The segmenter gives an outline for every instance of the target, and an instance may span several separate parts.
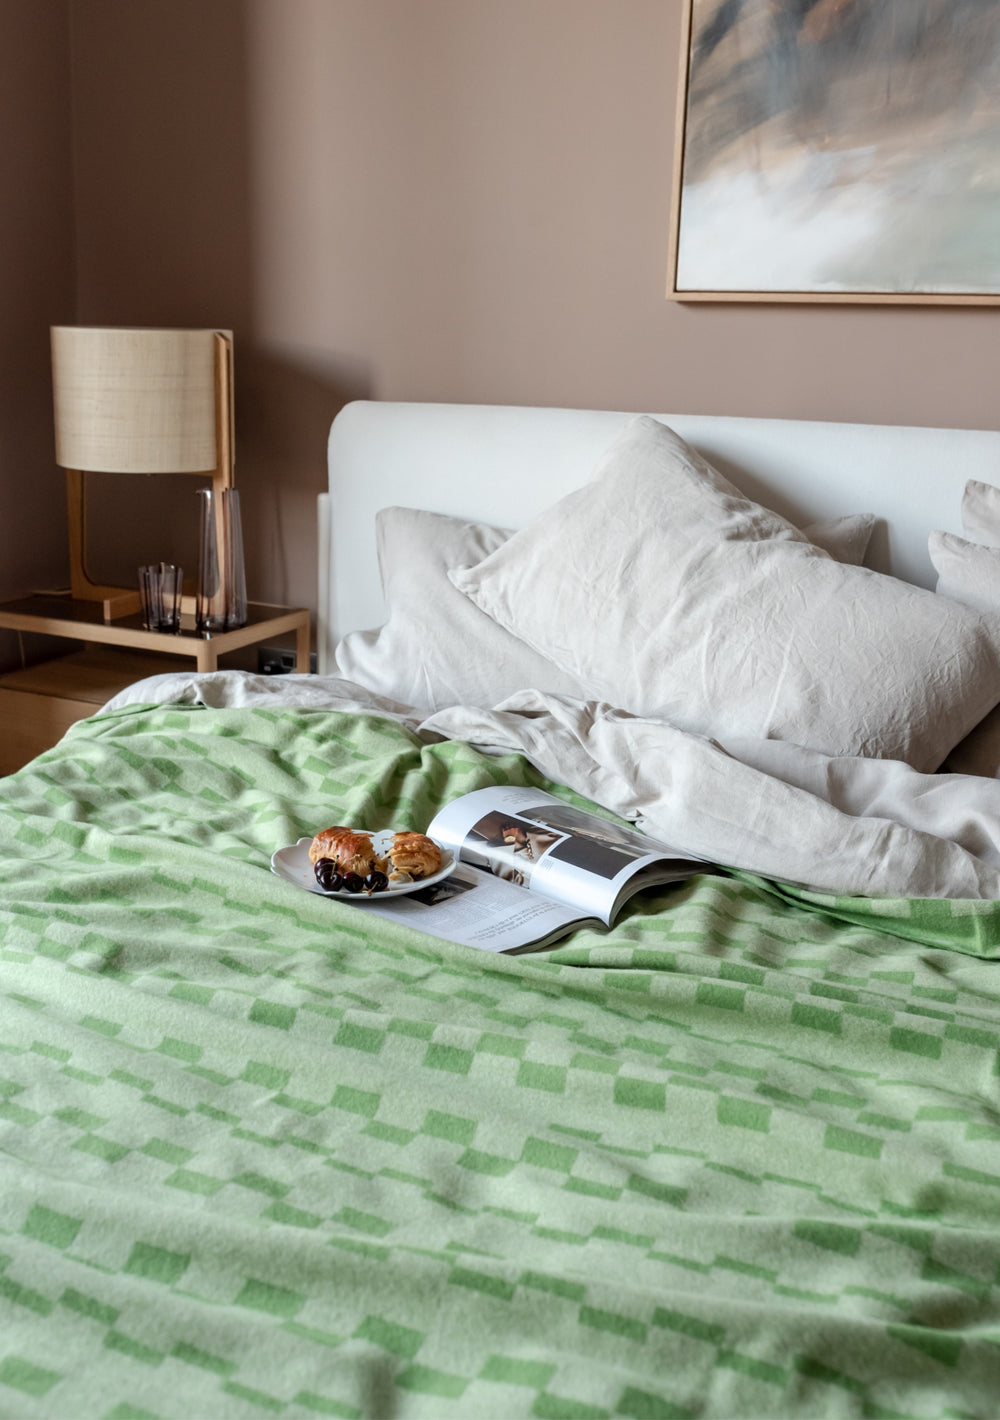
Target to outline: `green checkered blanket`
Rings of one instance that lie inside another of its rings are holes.
[[[325,712],[134,708],[89,720],[0,788],[0,1416],[21,1417],[539,1417],[543,1420],[653,1420],[673,1416],[995,1416],[1000,1391],[1000,1112],[996,904],[836,902],[737,875],[709,876],[634,902],[611,933],[578,932],[546,954],[505,958],[451,945],[295,889],[268,872],[271,851],[333,821],[424,827],[442,801],[489,783],[533,784],[574,800],[516,756],[488,758],[459,743],[424,744],[389,720]]]

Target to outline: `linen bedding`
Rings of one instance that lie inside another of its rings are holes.
[[[0,786],[0,1167],[0,1413],[11,1416],[615,1416],[994,1415],[1000,1386],[1000,1181],[997,837],[989,781],[950,777],[951,799],[928,808],[928,777],[888,762],[822,782],[823,758],[772,745],[770,762],[591,704],[527,697],[486,713],[460,707],[424,722],[345,683],[289,677],[282,686],[222,675],[143,684]],[[624,771],[638,744],[637,772],[676,760],[673,790],[681,835],[720,831],[726,774],[734,825],[755,798],[791,857],[763,864],[763,835],[732,836],[733,865],[633,903],[610,933],[577,932],[545,954],[503,958],[451,945],[296,889],[268,872],[272,850],[333,820],[424,828],[441,802],[486,783],[527,783],[634,818],[644,781]],[[854,864],[868,851],[882,862],[879,896],[856,896],[826,860],[834,832],[852,823]],[[961,820],[963,785],[974,785],[973,830]],[[719,796],[697,791],[706,765],[718,770]]]

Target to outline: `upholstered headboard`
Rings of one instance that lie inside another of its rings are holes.
[[[320,499],[319,665],[328,668],[331,648],[347,630],[380,625],[385,618],[375,546],[375,513],[384,506],[421,507],[516,529],[554,501],[586,482],[601,455],[633,413],[501,406],[358,402],[347,405],[332,423],[328,446],[329,492]],[[961,495],[969,477],[1000,485],[1000,432],[671,414],[657,414],[746,494],[798,523],[850,513],[874,513],[882,521],[873,538],[868,565],[929,588],[935,580],[927,549],[928,532],[936,528],[961,533]]]

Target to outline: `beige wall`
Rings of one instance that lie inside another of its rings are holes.
[[[54,467],[48,339],[48,324],[73,318],[73,255],[70,163],[68,6],[65,0],[0,0],[0,319],[0,599],[13,597],[39,585],[59,586],[65,577],[65,498],[62,474]],[[20,646],[14,633],[0,631],[0,670],[19,664]]]
[[[314,496],[324,484],[326,429],[343,401],[355,397],[527,403],[996,427],[1000,309],[683,305],[664,300],[681,0],[113,0],[71,0],[78,320],[85,322],[232,326],[236,336],[238,480],[243,491],[250,591],[256,597],[314,604]],[[143,553],[182,556],[190,528],[156,518]],[[127,576],[136,557],[117,533],[98,551]]]

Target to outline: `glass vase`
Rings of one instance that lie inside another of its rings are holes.
[[[200,514],[199,569],[197,596],[196,626],[199,633],[208,635],[243,626],[247,619],[247,605],[244,558],[239,493],[234,489],[220,489],[199,489],[197,495],[201,499]]]

